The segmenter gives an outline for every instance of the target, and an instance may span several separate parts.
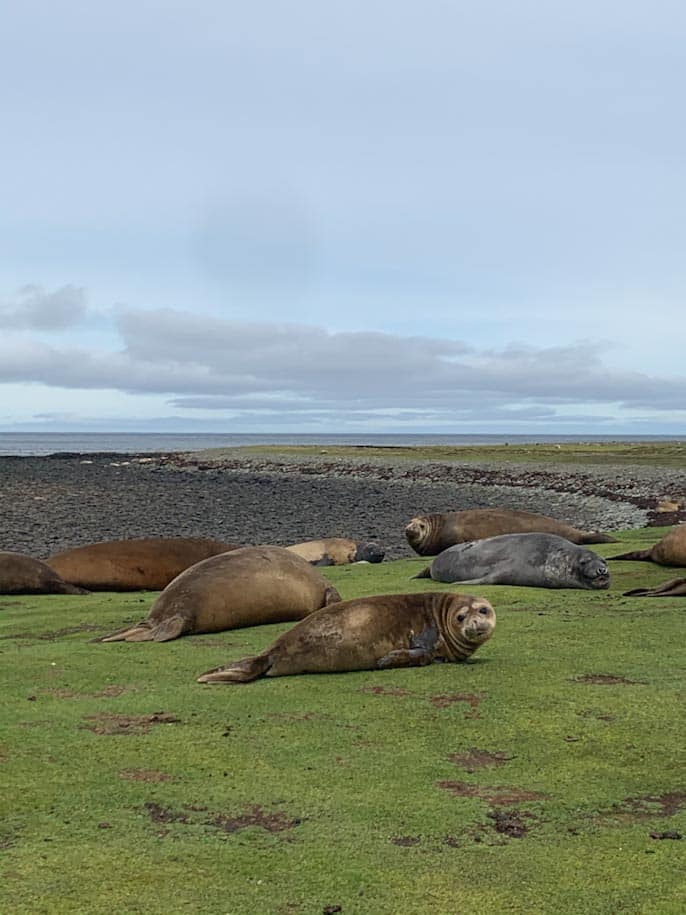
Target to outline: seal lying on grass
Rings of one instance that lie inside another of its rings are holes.
[[[414,517],[405,528],[405,535],[409,545],[421,556],[436,555],[454,544],[488,538],[509,533],[529,533],[533,532],[554,534],[577,544],[615,542],[615,538],[599,532],[586,532],[550,517],[525,511],[489,508],[461,511],[451,511]]]
[[[142,538],[138,539],[105,541],[76,548],[53,555],[45,562],[66,581],[93,590],[117,591],[162,590],[181,572],[198,562],[212,556],[237,549],[240,545],[201,538]]]
[[[90,592],[64,581],[56,572],[45,563],[26,555],[11,551],[0,551],[0,594],[86,594]]]
[[[686,566],[686,525],[681,525],[669,532],[651,548],[629,552],[608,558],[611,560],[651,561],[661,565],[670,566]]]
[[[358,562],[378,563],[383,560],[385,553],[378,545],[372,542],[364,543],[345,538],[325,538],[320,540],[303,542],[285,547],[290,551],[295,553],[314,565],[320,566],[339,565]]]
[[[610,582],[609,571],[604,560],[591,551],[571,543],[564,538],[549,534],[529,533],[525,534],[509,534],[452,546],[434,559],[430,566],[414,577],[444,582],[467,582],[471,584],[503,584],[551,588],[606,589]]]
[[[299,620],[327,604],[340,601],[340,595],[313,566],[284,548],[266,546],[241,548],[199,562],[176,577],[153,603],[148,618],[137,624],[96,640],[102,642],[125,641],[168,641],[184,635],[214,632],[254,625]]]
[[[680,596],[686,596],[686,578],[679,578],[670,580],[650,589],[642,588],[635,589],[623,592],[623,596],[665,597]]]
[[[280,637],[263,653],[205,673],[197,680],[202,683],[247,682],[262,676],[276,677],[302,673],[336,672],[425,665],[435,661],[464,661],[493,634],[496,620],[493,606],[483,598],[445,592],[424,592],[413,594],[379,595],[340,602],[313,613]]]

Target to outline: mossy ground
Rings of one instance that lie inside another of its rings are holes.
[[[497,607],[498,625],[493,639],[465,665],[260,680],[243,686],[202,687],[194,678],[210,667],[262,650],[287,624],[188,638],[165,644],[90,644],[91,638],[146,615],[152,595],[0,597],[0,671],[3,682],[0,747],[0,912],[17,913],[231,913],[235,915],[310,915],[340,906],[344,915],[394,915],[512,913],[681,915],[686,910],[685,841],[650,836],[686,834],[684,598],[624,599],[622,590],[686,574],[645,563],[614,563],[612,590],[598,593],[490,586],[477,589]],[[449,587],[409,577],[426,564],[420,559],[325,570],[344,597]],[[620,535],[634,548],[655,542],[664,531],[646,529]],[[607,557],[624,546],[609,544],[593,548]]]

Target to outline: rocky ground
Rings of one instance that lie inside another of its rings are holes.
[[[105,539],[147,536],[204,536],[245,543],[286,544],[330,535],[377,540],[392,559],[412,555],[402,530],[414,514],[445,510],[501,506],[545,513],[587,529],[618,529],[651,524],[671,524],[686,518],[683,511],[657,513],[658,504],[666,499],[686,502],[686,471],[628,466],[599,467],[534,464],[430,462],[384,459],[331,460],[326,454],[305,458],[250,458],[232,453],[223,456],[179,455],[74,454],[44,457],[0,457],[0,549],[18,550],[43,558],[61,549]]]

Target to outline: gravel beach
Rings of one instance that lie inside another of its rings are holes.
[[[403,529],[412,515],[434,511],[502,506],[545,513],[587,529],[617,529],[683,521],[684,513],[657,514],[655,510],[660,499],[686,499],[686,471],[632,466],[584,466],[377,459],[331,459],[326,456],[257,458],[229,453],[207,456],[202,453],[153,455],[75,454],[40,457],[0,457],[0,549],[15,550],[43,558],[56,551],[100,540],[148,536],[204,536],[249,544],[268,543],[281,545],[326,536],[346,536],[379,541],[389,559],[414,556],[404,539]]]

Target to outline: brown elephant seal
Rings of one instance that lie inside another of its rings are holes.
[[[611,579],[605,561],[590,550],[571,543],[564,538],[552,534],[527,533],[523,534],[509,534],[455,545],[445,550],[422,572],[415,578],[428,578],[442,582],[467,582],[471,584],[502,584],[550,588],[607,589]]]
[[[651,548],[629,552],[608,558],[611,560],[651,561],[661,565],[670,566],[686,566],[686,525],[680,525],[668,533]]]
[[[494,609],[486,599],[447,592],[423,592],[412,594],[379,595],[344,601],[313,613],[280,637],[263,653],[205,673],[197,680],[202,683],[247,682],[262,676],[276,677],[304,673],[340,672],[426,665],[434,661],[464,661],[492,635],[496,621]]]
[[[405,528],[405,536],[410,546],[420,555],[436,555],[454,544],[478,540],[509,533],[543,533],[554,534],[577,544],[615,542],[615,538],[599,532],[586,532],[550,517],[525,511],[487,508],[461,511],[452,511],[414,517]]]
[[[105,541],[76,548],[53,555],[46,560],[47,564],[66,581],[93,590],[116,591],[162,590],[180,573],[194,564],[212,556],[237,549],[240,545],[201,538],[142,538],[138,539]]]
[[[21,553],[10,551],[0,551],[0,594],[86,594],[90,592],[64,581],[53,569],[43,562]]]
[[[378,563],[383,560],[385,553],[377,544],[372,542],[364,543],[345,538],[325,538],[291,545],[285,548],[314,565],[319,566],[341,565],[358,562]]]
[[[623,596],[663,597],[667,597],[686,596],[686,578],[676,578],[663,583],[653,588],[648,589],[644,588],[635,589],[623,592]]]
[[[241,548],[203,560],[177,576],[154,602],[146,620],[97,640],[102,642],[121,641],[168,641],[184,635],[214,632],[255,625],[297,620],[330,603],[340,601],[340,595],[316,569],[304,560],[281,547],[263,546]]]

